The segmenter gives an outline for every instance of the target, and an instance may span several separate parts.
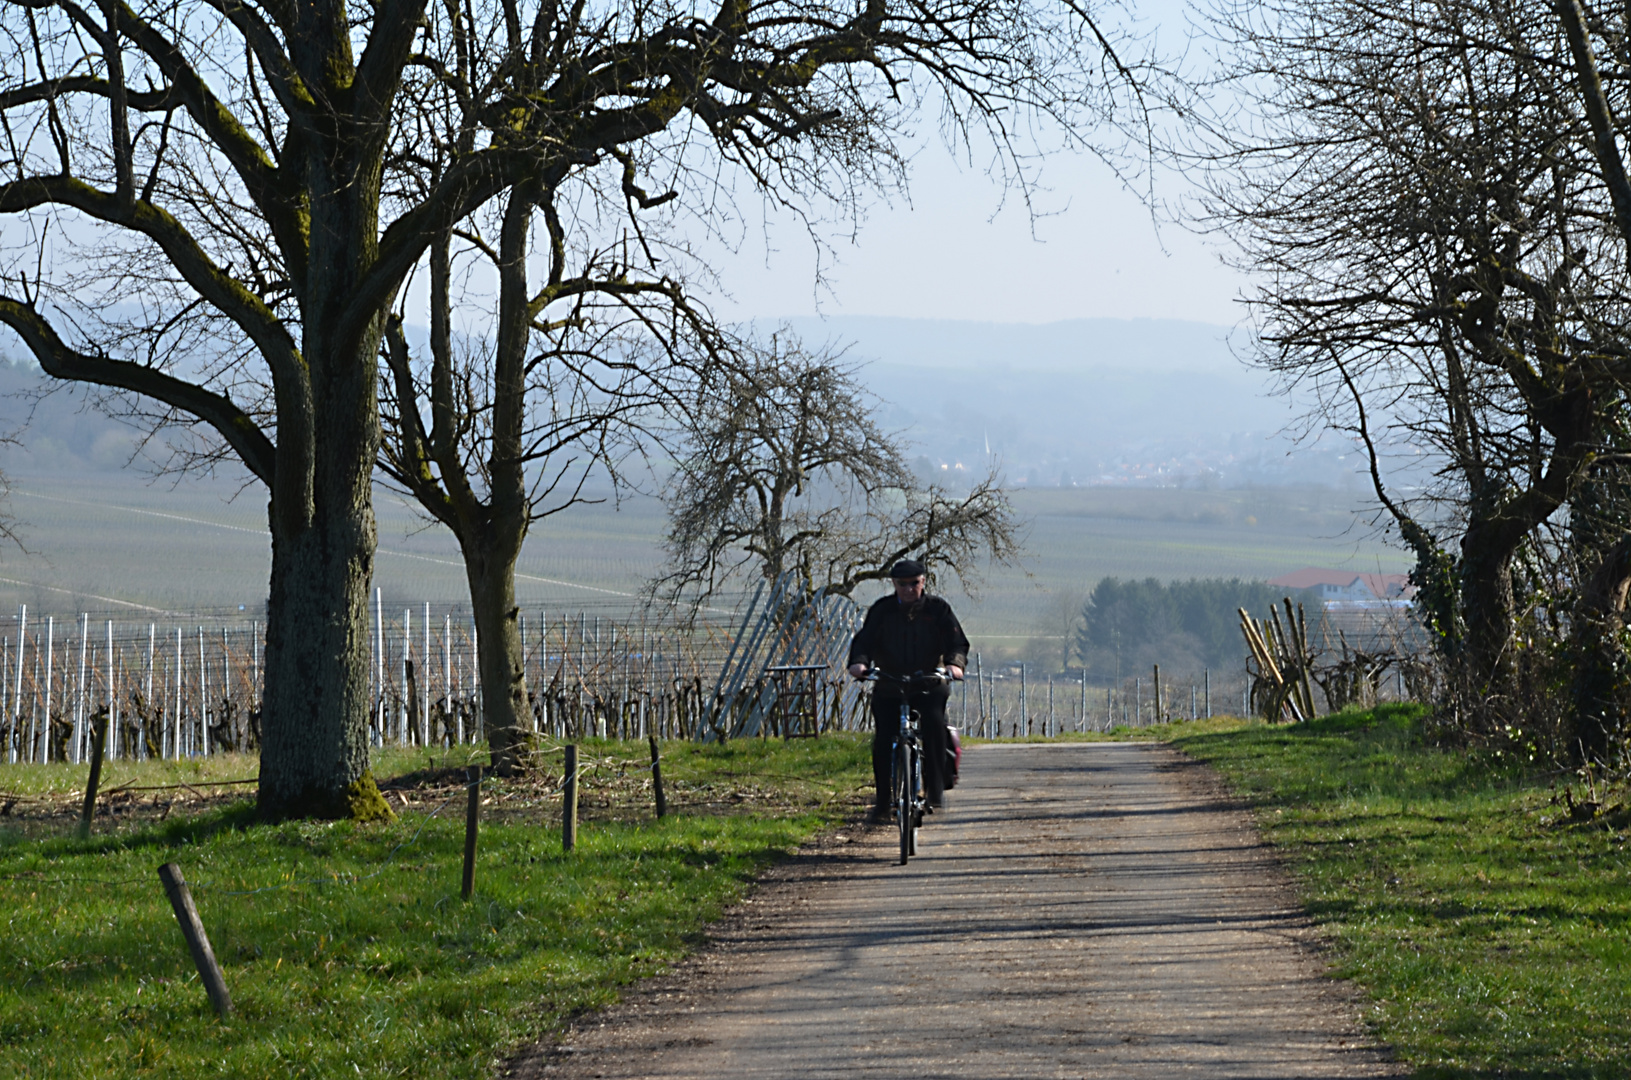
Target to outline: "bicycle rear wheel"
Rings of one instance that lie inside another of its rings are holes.
[[[900,845],[900,864],[905,866],[913,849],[914,815],[910,747],[903,742],[897,744],[894,772],[895,778],[895,797]]]

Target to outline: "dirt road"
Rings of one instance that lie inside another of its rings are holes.
[[[515,1063],[520,1077],[695,1078],[951,1077],[1238,1078],[1388,1077],[1401,1071],[1365,1039],[1345,988],[1326,979],[1308,927],[1245,814],[1228,806],[1204,770],[1161,746],[1106,744],[980,746],[965,755],[964,780],[922,834],[921,855],[904,868],[894,865],[894,831],[864,830],[796,859],[716,931],[714,946],[673,975],[635,990],[624,1004],[578,1023],[560,1047],[539,1049]]]

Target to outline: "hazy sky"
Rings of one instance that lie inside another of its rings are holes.
[[[928,132],[913,154],[909,196],[889,204],[875,197],[853,238],[840,223],[828,230],[829,249],[819,255],[802,225],[790,215],[753,221],[734,249],[703,244],[725,296],[713,296],[714,311],[729,320],[821,315],[860,315],[1034,323],[1086,318],[1174,318],[1231,326],[1240,320],[1244,278],[1221,264],[1216,246],[1170,221],[1158,226],[1147,206],[1104,163],[1087,154],[1057,154],[1046,159],[1031,206],[976,165],[960,160],[935,136],[932,116],[919,116],[909,123]],[[1164,55],[1186,34],[1185,0],[1140,0],[1135,14],[1101,3],[1112,21],[1135,19],[1140,33],[1160,38]],[[1157,182],[1153,195],[1166,204],[1178,203],[1184,193],[1181,180],[1169,175]],[[425,275],[421,273],[409,284],[409,322],[424,309]],[[490,275],[479,267],[468,282],[481,294]],[[485,309],[479,302],[466,319],[480,323]],[[736,208],[751,213],[753,198],[746,195]],[[817,285],[818,268],[825,273],[825,289]]]
[[[1174,224],[1156,225],[1147,207],[1098,160],[1084,156],[1051,158],[1037,202],[1047,215],[1033,221],[1022,203],[981,172],[959,167],[949,152],[935,144],[916,156],[910,204],[876,205],[854,240],[835,241],[836,265],[827,266],[828,292],[816,292],[816,250],[791,221],[771,223],[768,249],[763,234],[753,233],[739,251],[723,257],[717,267],[736,304],[722,307],[732,317],[859,314],[1011,322],[1042,322],[1083,317],[1180,318],[1233,326],[1243,315],[1237,302],[1246,279],[1220,262],[1216,245]],[[1157,184],[1158,198],[1180,195],[1176,179]]]
[[[722,253],[715,264],[735,303],[721,305],[722,314],[739,318],[841,314],[1035,323],[1078,318],[1179,318],[1232,326],[1245,316],[1238,302],[1247,279],[1221,264],[1216,245],[1171,222],[1157,226],[1148,208],[1099,160],[1087,155],[1058,155],[1048,158],[1034,207],[1043,215],[1033,219],[1024,204],[978,168],[961,165],[932,134],[914,156],[910,203],[876,204],[855,238],[833,243],[838,263],[826,267],[828,291],[816,293],[816,254],[799,226],[789,220],[771,225],[768,252],[764,234],[752,234],[738,252]],[[1159,55],[1199,55],[1193,39],[1197,17],[1188,0],[1142,0],[1122,6],[1111,1],[1092,5],[1110,25],[1130,26]],[[1171,205],[1186,194],[1181,179],[1169,175],[1154,186],[1155,199]]]

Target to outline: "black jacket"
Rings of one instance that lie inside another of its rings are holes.
[[[852,639],[847,665],[869,663],[893,674],[906,675],[921,671],[926,672],[947,663],[965,668],[969,643],[959,622],[948,603],[941,597],[926,595],[913,605],[902,605],[892,593],[881,598],[868,609],[861,628]]]

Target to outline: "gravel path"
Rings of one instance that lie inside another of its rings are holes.
[[[1352,993],[1326,977],[1311,931],[1246,814],[1230,806],[1208,771],[1168,749],[1147,743],[984,745],[965,753],[963,782],[921,834],[920,857],[899,868],[892,829],[857,830],[797,856],[715,930],[711,947],[673,974],[640,986],[614,1009],[581,1020],[558,1046],[537,1047],[514,1062],[515,1077],[698,1078],[950,1077],[1237,1078],[1256,1080],[1394,1076],[1403,1073],[1363,1035]]]

